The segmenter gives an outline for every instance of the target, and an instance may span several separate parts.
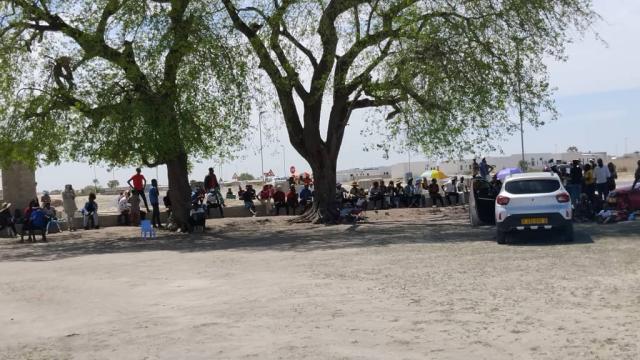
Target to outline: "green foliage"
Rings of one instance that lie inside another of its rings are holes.
[[[242,49],[219,16],[217,7],[205,0],[141,1],[99,0],[33,1],[0,0],[0,107],[0,154],[3,159],[38,159],[44,163],[58,162],[62,159],[100,161],[113,165],[163,164],[179,153],[185,153],[193,157],[229,156],[243,141],[237,129],[247,122],[248,114],[246,70]]]
[[[344,129],[353,111],[370,109],[368,134],[380,132],[389,139],[382,144],[385,151],[396,141],[401,141],[402,148],[412,148],[431,155],[448,157],[461,156],[467,152],[494,150],[501,139],[518,128],[519,118],[513,114],[515,108],[524,121],[534,126],[544,125],[543,118],[555,119],[556,113],[544,58],[563,60],[565,45],[587,29],[598,17],[592,10],[591,0],[451,0],[413,1],[399,0],[287,1],[277,2],[224,0],[227,11],[235,26],[246,37],[278,96],[292,144],[308,160],[320,151],[338,151]],[[326,136],[320,136],[320,110],[328,102],[331,108]],[[302,104],[293,100],[293,93],[302,100]],[[305,80],[304,73],[312,73],[311,80]],[[304,120],[295,115],[302,112]],[[308,137],[317,133],[313,141]]]
[[[102,193],[104,189],[100,186],[96,184],[92,185],[88,185],[84,187],[80,190],[80,194],[85,196],[90,194],[91,193],[98,194]]]
[[[255,180],[255,177],[252,175],[248,173],[241,173],[240,175],[239,173],[237,180],[240,181],[248,181]]]
[[[107,187],[111,189],[114,189],[120,186],[120,184],[118,180],[111,180],[107,182]]]

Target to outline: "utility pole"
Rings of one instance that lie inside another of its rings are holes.
[[[259,129],[260,147],[261,167],[261,176],[263,183],[265,182],[264,167],[263,152],[262,131],[262,115],[267,112],[262,110],[259,114]]]
[[[517,76],[518,98],[518,108],[520,124],[521,146],[521,162],[522,160],[521,167],[526,163],[525,159],[524,136],[524,114],[522,106],[521,81],[521,75],[522,67],[521,60],[519,52],[519,46],[517,49]]]

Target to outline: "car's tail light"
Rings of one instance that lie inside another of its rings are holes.
[[[571,199],[569,194],[567,193],[561,193],[556,196],[557,201],[560,203],[565,203],[570,202]]]
[[[497,204],[504,206],[509,204],[510,200],[510,198],[505,196],[499,195],[496,199]]]

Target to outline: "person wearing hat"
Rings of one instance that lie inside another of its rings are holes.
[[[9,235],[14,238],[17,234],[17,231],[15,227],[15,222],[12,216],[10,211],[11,203],[4,202],[0,207],[0,231],[4,230],[4,229],[8,228],[13,232]]]

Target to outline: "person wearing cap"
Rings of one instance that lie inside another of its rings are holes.
[[[70,184],[65,185],[65,189],[62,194],[63,204],[63,208],[65,213],[68,229],[70,231],[75,231],[76,229],[74,223],[74,213],[78,211],[77,205],[75,201],[76,195],[74,190]]]
[[[17,231],[15,227],[15,222],[10,209],[12,204],[4,202],[0,207],[0,232],[7,228],[9,228],[12,232],[9,236],[13,237],[17,236]]]

